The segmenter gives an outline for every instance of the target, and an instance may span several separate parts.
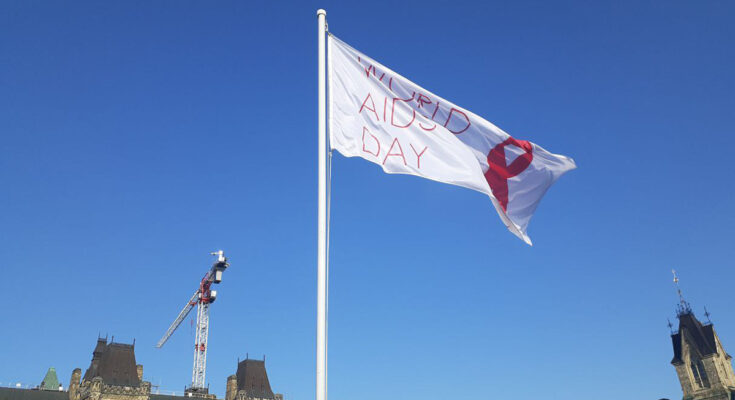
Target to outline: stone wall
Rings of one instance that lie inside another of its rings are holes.
[[[70,400],[148,400],[150,394],[151,382],[142,382],[139,387],[106,385],[101,378],[96,377],[90,381],[83,381],[79,387],[74,398],[70,398]]]

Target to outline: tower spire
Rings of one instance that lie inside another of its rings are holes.
[[[679,316],[685,314],[691,313],[692,312],[690,304],[684,299],[679,283],[679,279],[675,270],[672,268],[673,280],[676,286],[679,299],[679,303],[677,306],[677,315]]]

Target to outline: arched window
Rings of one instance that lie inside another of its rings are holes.
[[[691,365],[692,374],[694,378],[695,382],[699,388],[709,388],[710,385],[706,371],[703,364],[701,360],[697,360],[695,361],[691,361]]]

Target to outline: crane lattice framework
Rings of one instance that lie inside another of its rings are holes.
[[[183,321],[195,306],[197,306],[197,322],[196,327],[194,359],[192,375],[192,383],[189,391],[206,393],[205,385],[207,346],[209,323],[209,307],[215,301],[217,294],[216,290],[211,290],[211,285],[221,283],[222,273],[229,265],[223,251],[210,253],[218,258],[209,270],[201,280],[198,288],[156,345],[157,348],[161,348]]]

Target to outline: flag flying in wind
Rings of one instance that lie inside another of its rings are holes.
[[[544,193],[559,177],[576,166],[571,158],[551,153],[531,142],[514,138],[488,121],[424,89],[354,49],[330,34],[328,40],[329,130],[331,148],[348,157],[358,156],[380,165],[385,172],[409,174],[476,190],[489,195],[499,215],[509,230],[527,243],[532,244],[525,230]]]

